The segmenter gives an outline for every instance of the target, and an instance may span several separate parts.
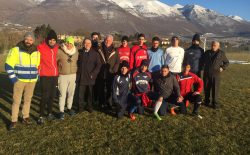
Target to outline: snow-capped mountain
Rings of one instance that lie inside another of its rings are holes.
[[[236,34],[250,32],[250,23],[237,16],[226,16],[213,10],[197,5],[187,5],[183,6],[178,4],[170,6],[157,0],[21,0],[0,0],[0,20],[7,21],[24,25],[34,26],[42,24],[50,24],[59,31],[66,32],[72,32],[77,30],[110,32],[113,31],[125,33],[144,32],[154,34],[167,34],[171,33],[186,34],[191,34],[195,32],[206,33],[229,34]]]
[[[133,15],[139,17],[150,17],[169,16],[173,16],[180,15],[180,12],[168,5],[157,0],[110,0]]]
[[[244,22],[245,21],[242,17],[235,15],[236,16],[231,15],[227,16],[239,22]]]

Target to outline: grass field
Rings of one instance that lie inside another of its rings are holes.
[[[144,116],[138,116],[136,121],[132,122],[127,118],[118,121],[111,115],[96,111],[92,115],[86,112],[72,117],[68,117],[63,121],[58,121],[48,122],[42,126],[35,125],[25,126],[20,123],[18,125],[18,130],[14,132],[8,132],[5,124],[9,122],[10,116],[12,99],[11,84],[9,83],[5,74],[0,74],[0,154],[97,154],[192,154],[250,154],[250,127],[249,123],[250,113],[250,82],[249,78],[250,72],[250,65],[231,65],[223,74],[221,88],[221,95],[220,100],[223,108],[216,110],[202,106],[200,112],[204,119],[200,120],[189,115],[185,116],[181,115],[175,116],[168,115],[163,117],[163,121],[159,122],[147,112]],[[36,119],[38,115],[38,104],[40,99],[39,90],[37,90],[32,102],[31,113],[31,118]],[[250,55],[238,55],[236,54],[229,57],[245,60]],[[57,111],[58,107],[55,102],[54,110]],[[190,112],[192,107],[188,107]]]

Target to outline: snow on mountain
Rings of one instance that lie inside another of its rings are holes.
[[[133,15],[139,17],[156,17],[173,16],[180,15],[180,12],[168,5],[157,0],[110,0]]]
[[[180,9],[180,10],[185,17],[189,20],[193,22],[199,23],[200,25],[205,26],[209,26],[211,27],[215,25],[223,25],[232,26],[234,23],[232,19],[226,16],[214,11],[215,10],[208,9],[198,5],[185,5],[184,7]]]
[[[43,2],[47,0],[28,0],[37,4],[41,4]]]
[[[238,16],[234,16],[230,15],[227,17],[233,18],[231,19],[235,20],[239,22],[241,22],[245,21],[242,17]]]
[[[250,30],[250,23],[238,16],[226,16],[210,9],[208,9],[198,5],[187,5],[183,6],[179,4],[172,6],[170,6],[157,0],[21,0],[0,0],[0,20],[7,21],[24,25],[30,25],[35,26],[39,24],[49,24],[61,31],[74,30],[82,29],[83,28],[89,31],[99,30],[104,32],[107,31],[118,31],[130,33],[135,32],[165,33],[170,33],[174,32],[182,34],[192,34],[192,32],[223,34],[237,34],[248,33]]]
[[[185,6],[178,4],[174,4],[176,5],[171,6],[176,9],[180,9],[184,7]]]

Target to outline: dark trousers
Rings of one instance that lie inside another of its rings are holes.
[[[202,98],[201,95],[197,94],[198,95],[193,95],[193,92],[192,92],[188,94],[184,97],[184,102],[185,104],[187,100],[188,101],[194,104],[193,112],[194,114],[198,114],[198,111],[200,106],[202,102]]]
[[[84,100],[87,94],[87,103],[88,109],[91,109],[92,111],[93,97],[93,86],[91,85],[81,85],[79,86],[78,101],[79,107],[79,111],[83,111],[83,110],[86,106],[85,102],[84,101]]]
[[[124,115],[127,109],[128,105],[128,101],[129,95],[125,96],[122,96],[118,97],[118,103],[114,103],[116,104],[116,110],[117,116],[118,118],[122,118]]]
[[[56,95],[58,82],[58,77],[40,77],[41,94],[42,94],[40,105],[40,116],[45,116],[45,109],[47,106],[47,110],[48,114],[51,114],[52,112],[53,102]]]
[[[165,101],[166,107],[166,111],[168,111],[172,108],[176,106],[178,106],[180,110],[181,115],[182,114],[186,114],[187,113],[187,109],[185,103],[183,102],[177,102],[177,98],[176,95],[172,95],[169,97],[164,99],[163,102],[164,103]]]
[[[138,114],[144,114],[144,107],[142,103],[142,99],[141,96],[131,95],[130,94],[129,101],[131,103],[129,111],[129,113],[133,113],[137,111]],[[147,95],[150,100],[154,100],[154,101],[158,99],[159,96],[158,93],[152,92],[151,91],[147,93]],[[159,110],[159,114],[165,113],[163,111],[166,111],[166,103],[163,104],[165,105],[162,104]],[[164,109],[165,107],[165,110]]]
[[[110,79],[100,79],[100,81],[98,83],[98,87],[99,93],[98,91],[99,104],[101,107],[106,106],[111,107],[112,105],[112,95],[111,97],[112,88],[113,78],[108,78]]]
[[[204,84],[205,100],[205,104],[209,104],[210,103],[210,99],[211,93],[212,91],[212,104],[214,105],[218,104],[219,87],[220,85],[220,76],[211,76],[213,77],[205,76],[204,74]]]

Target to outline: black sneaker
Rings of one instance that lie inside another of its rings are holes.
[[[30,125],[32,124],[32,121],[28,118],[23,118],[22,121],[23,124]]]
[[[38,121],[37,122],[38,125],[41,125],[45,123],[44,118],[43,117],[39,117]]]
[[[59,118],[60,120],[64,120],[64,112],[60,112],[59,114]]]
[[[71,110],[67,110],[67,114],[71,116],[75,115],[76,114],[74,110],[70,109]]]
[[[17,124],[16,122],[11,122],[11,123],[9,127],[9,131],[15,131]]]
[[[53,114],[49,114],[47,117],[48,121],[51,121],[56,119],[54,115]]]

